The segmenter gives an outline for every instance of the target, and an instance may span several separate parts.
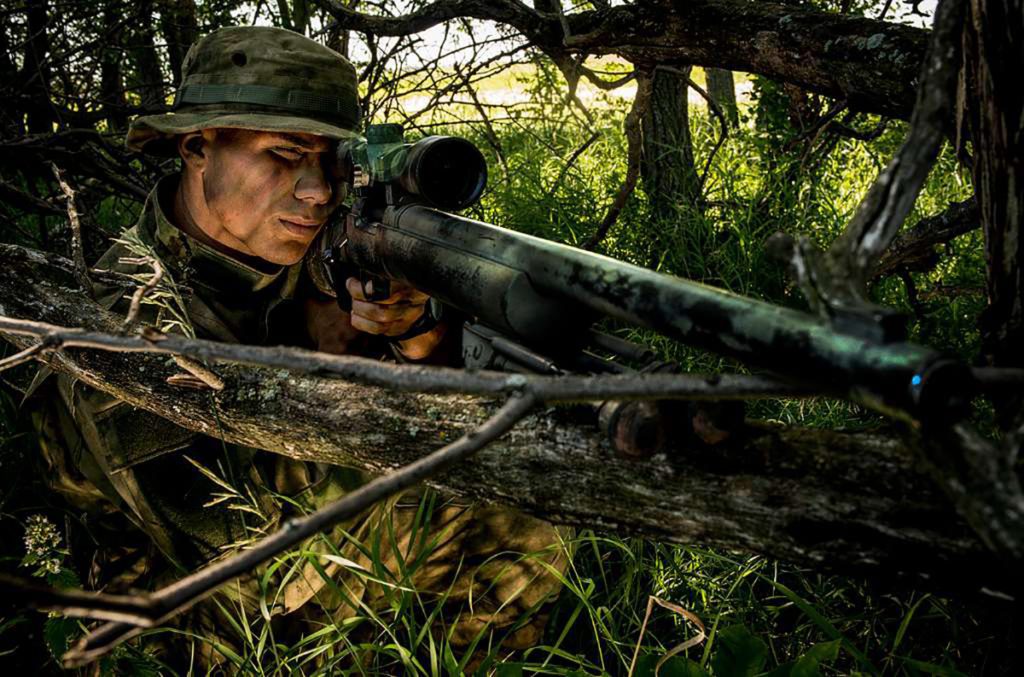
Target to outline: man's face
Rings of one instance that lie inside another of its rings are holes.
[[[202,186],[205,203],[197,220],[205,232],[231,249],[278,264],[289,265],[300,261],[315,236],[342,197],[334,169],[334,145],[327,139],[311,134],[219,129],[205,132]]]

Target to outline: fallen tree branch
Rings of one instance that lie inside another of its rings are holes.
[[[276,533],[260,540],[252,547],[236,555],[208,566],[164,588],[144,597],[147,616],[138,624],[120,621],[103,626],[91,632],[63,657],[64,668],[79,667],[106,655],[119,644],[145,628],[161,624],[186,610],[222,585],[301,543],[308,538],[360,513],[376,503],[429,479],[444,469],[472,455],[508,431],[538,403],[531,395],[514,393],[509,400],[478,428],[471,430],[452,443],[388,475],[375,479],[340,499],[305,517],[291,519]],[[62,611],[67,615],[97,617],[97,609],[63,606],[60,599],[39,607]],[[112,600],[118,602],[136,599],[127,597]]]
[[[606,437],[596,429],[590,409],[558,408],[532,413],[523,424],[478,454],[472,464],[462,464],[429,480],[433,487],[467,498],[501,502],[559,523],[594,527],[669,541],[759,553],[828,570],[888,577],[907,576],[927,586],[1003,589],[998,567],[988,565],[994,559],[916,465],[914,456],[896,437],[886,433],[847,433],[754,425],[738,431],[729,444],[710,447],[682,438],[674,452],[634,462],[616,457]],[[492,411],[490,402],[460,395],[414,394],[333,378],[299,375],[285,370],[224,365],[216,368],[225,388],[214,396],[169,385],[164,380],[178,368],[163,356],[66,348],[45,354],[46,364],[135,406],[144,408],[192,430],[304,460],[354,466],[381,473],[420,459],[425,441],[454,438]],[[74,291],[70,262],[11,246],[0,246],[0,305],[4,314],[75,325],[97,332],[116,331],[122,320]],[[13,339],[23,345],[39,340],[33,336]],[[406,367],[403,373],[415,377],[418,367]],[[962,577],[965,566],[980,575]],[[433,372],[458,377],[458,370]]]

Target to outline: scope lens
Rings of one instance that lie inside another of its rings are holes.
[[[485,160],[480,152],[471,142],[458,137],[432,136],[421,140],[411,147],[400,182],[405,190],[418,195],[439,209],[460,210],[469,207],[479,199],[486,184],[487,173]]]

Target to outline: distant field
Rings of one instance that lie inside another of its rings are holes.
[[[537,68],[529,64],[518,64],[476,83],[477,96],[482,103],[488,105],[508,105],[525,103],[530,100],[528,84],[537,77]],[[582,79],[577,94],[584,103],[590,106],[602,106],[606,97],[611,100],[631,100],[636,92],[636,84],[631,82],[608,92],[600,90]],[[611,58],[588,60],[588,66],[599,71],[606,71],[601,75],[610,81],[628,72],[629,65],[623,61]],[[737,99],[740,104],[749,103],[753,83],[746,73],[735,73]],[[432,101],[428,95],[418,93],[399,98],[403,107],[409,113],[422,110]],[[703,68],[695,67],[691,75],[692,80],[702,87],[706,87],[706,78]],[[689,92],[690,105],[701,107],[707,106],[704,98],[692,88]]]

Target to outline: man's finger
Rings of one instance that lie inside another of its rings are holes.
[[[351,323],[354,328],[365,333],[386,336],[399,336],[408,331],[412,324],[411,322],[378,322],[356,315],[352,315],[351,319]]]
[[[367,281],[365,294],[362,283],[358,278],[352,277],[346,281],[346,288],[353,300],[366,301],[382,305],[391,305],[407,303],[413,305],[422,305],[429,299],[428,295],[404,283],[396,281],[391,281],[391,295],[385,299],[369,301],[367,294],[373,294],[373,280]]]
[[[398,304],[386,305],[370,302],[353,300],[352,307],[352,314],[377,322],[394,322],[407,320],[411,323],[423,313],[425,308],[424,304],[416,305]]]

